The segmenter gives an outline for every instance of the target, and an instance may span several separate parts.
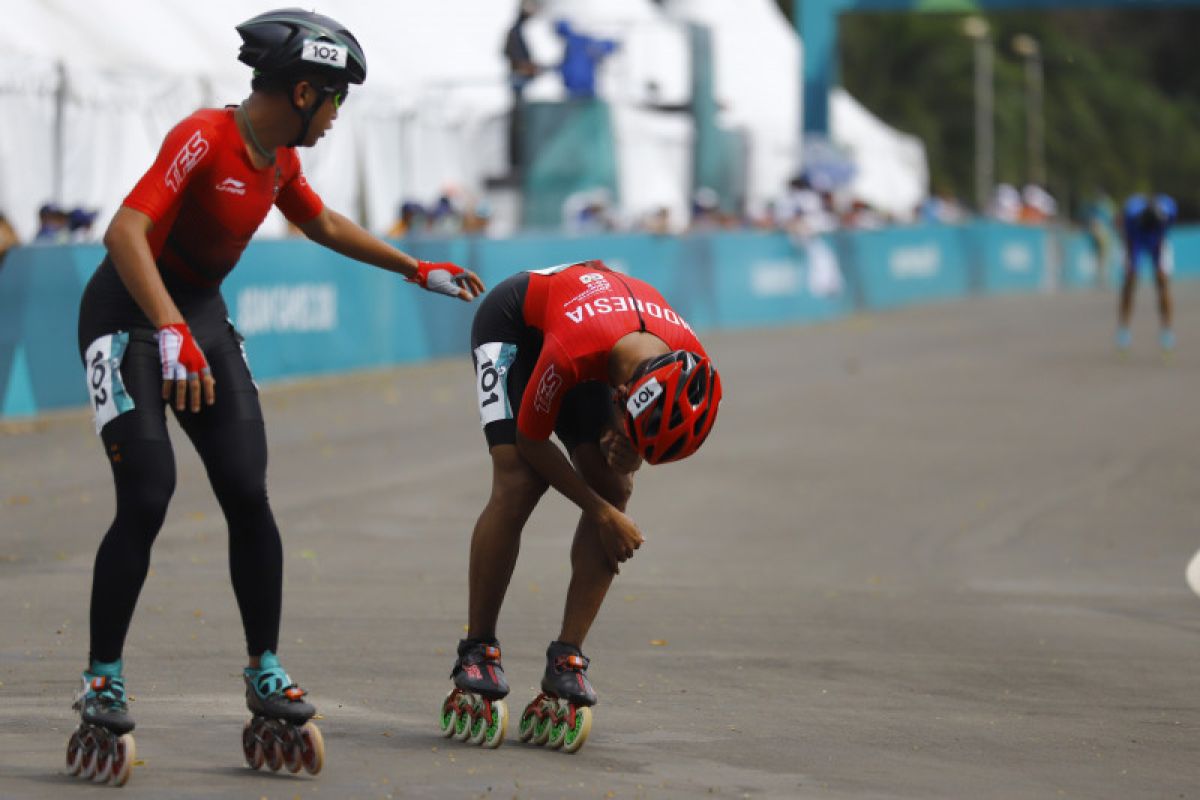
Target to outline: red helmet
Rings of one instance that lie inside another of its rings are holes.
[[[652,465],[683,459],[695,452],[705,440],[714,424],[722,394],[720,377],[709,358],[684,350],[676,350],[643,362],[634,376],[628,393],[619,395],[617,401],[623,403],[622,416],[626,433],[643,458]]]

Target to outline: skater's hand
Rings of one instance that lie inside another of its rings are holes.
[[[634,521],[615,507],[610,506],[600,514],[599,520],[601,544],[605,552],[609,568],[615,574],[619,573],[619,564],[631,558],[643,542],[644,538]]]
[[[215,401],[215,381],[206,359],[185,322],[167,324],[160,328],[157,335],[162,371],[162,398],[169,401],[174,393],[174,406],[177,411],[183,411],[186,407],[193,412],[200,412],[202,393],[205,404],[211,406]]]
[[[481,280],[475,273],[448,262],[436,262],[418,261],[417,273],[407,279],[429,291],[443,294],[469,302],[484,291],[484,285]]]
[[[637,471],[643,463],[643,459],[627,436],[622,432],[609,428],[602,433],[600,439],[600,447],[607,463],[615,471],[627,474]]]

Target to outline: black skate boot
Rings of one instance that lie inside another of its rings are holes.
[[[499,645],[494,639],[489,641],[462,639],[458,646],[458,655],[451,676],[456,685],[443,702],[440,718],[440,728],[443,735],[489,748],[499,747],[506,732],[508,716],[507,705],[502,700],[510,691],[503,669]]]
[[[547,649],[547,665],[541,684],[542,692],[525,708],[520,721],[520,734],[522,741],[528,741],[573,753],[583,746],[589,734],[592,723],[591,707],[597,702],[597,696],[586,676],[589,661],[577,647],[555,640]]]
[[[244,668],[247,708],[255,715],[243,728],[243,750],[247,764],[254,770],[264,765],[274,772],[285,766],[289,772],[296,773],[303,767],[310,774],[318,774],[323,766],[324,752],[323,738],[317,726],[309,720],[317,713],[315,707],[303,699],[307,693],[290,680],[274,653],[267,651],[261,655],[259,669]]]
[[[108,663],[93,662],[90,669],[82,673],[82,687],[72,706],[81,713],[81,724],[69,739],[66,757],[66,763],[69,774],[100,783],[108,782],[118,786],[124,785],[129,779],[136,752],[132,731],[136,725],[129,714],[122,672],[122,661]]]

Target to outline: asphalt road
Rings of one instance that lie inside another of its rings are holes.
[[[1111,348],[1114,298],[1102,293],[987,299],[866,316],[815,326],[705,335],[724,377],[727,399],[711,440],[698,457],[641,472],[631,509],[648,541],[621,573],[586,647],[600,699],[590,741],[574,756],[509,741],[490,752],[438,738],[435,720],[464,620],[468,534],[489,490],[489,466],[475,416],[469,359],[266,388],[264,395],[271,445],[270,488],[287,555],[282,661],[322,709],[328,766],[317,779],[250,772],[240,760],[242,636],[227,575],[223,521],[185,436],[176,436],[180,480],[125,652],[140,759],[125,795],[151,798],[632,797],[945,798],[1200,798],[1200,604],[1183,577],[1200,537],[1200,327],[1191,323],[1200,285],[1179,291],[1179,351],[1167,362],[1156,352],[1150,296],[1140,298],[1133,353],[1119,358]],[[69,705],[86,652],[90,564],[113,507],[110,477],[87,415],[69,413],[0,427],[0,797],[62,798],[113,792],[65,776],[61,759],[74,718]],[[565,500],[549,496],[530,522],[500,628],[516,711],[534,695],[546,644],[558,630],[574,516]]]

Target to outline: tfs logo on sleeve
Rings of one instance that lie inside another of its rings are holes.
[[[550,412],[555,396],[563,384],[563,378],[555,371],[553,363],[547,367],[537,387],[535,398],[535,409],[540,413],[546,414]]]
[[[188,140],[175,157],[165,177],[165,182],[173,191],[178,192],[184,179],[207,153],[209,149],[208,143],[198,129]]]
[[[313,40],[307,40],[302,51],[302,60],[345,69],[347,62],[347,49],[340,45],[327,41]]]

